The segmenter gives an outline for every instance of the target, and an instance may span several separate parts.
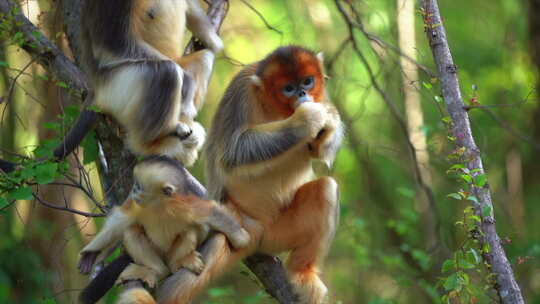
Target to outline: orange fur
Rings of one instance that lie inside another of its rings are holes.
[[[216,115],[208,138],[207,155],[208,187],[213,196],[224,198],[226,206],[234,212],[250,235],[251,240],[247,247],[233,252],[224,241],[214,238],[208,241],[203,253],[207,267],[198,277],[185,272],[180,272],[167,279],[158,290],[157,295],[160,303],[171,304],[190,303],[201,289],[212,279],[243,258],[255,252],[271,254],[290,252],[287,265],[290,280],[300,298],[300,303],[319,304],[325,301],[327,291],[319,276],[322,263],[334,236],[339,214],[337,183],[330,176],[313,180],[312,158],[332,160],[341,140],[341,122],[339,116],[325,95],[321,64],[313,53],[297,47],[285,47],[277,50],[262,61],[241,71],[229,86]],[[309,92],[316,102],[305,102],[295,107],[291,101],[278,97],[282,90],[282,86],[289,81],[298,81],[308,76],[314,76],[317,84]],[[282,136],[290,136],[292,144],[280,142]],[[261,155],[255,154],[265,146],[269,148]],[[325,136],[316,137],[323,129],[328,131]],[[310,145],[317,148],[317,153],[310,151]],[[248,132],[251,138],[241,137]],[[236,113],[240,109],[249,113]],[[246,114],[244,122],[241,114]]]
[[[117,304],[156,304],[156,303],[152,296],[143,288],[131,288],[122,292],[119,297]]]
[[[288,62],[272,61],[264,66],[264,72],[261,76],[263,87],[259,93],[260,99],[271,106],[268,107],[269,111],[275,110],[282,114],[284,118],[291,116],[294,112],[294,106],[293,108],[294,99],[285,97],[281,92],[282,88],[287,84],[293,82],[297,82],[309,76],[315,77],[315,86],[308,92],[312,95],[315,102],[321,102],[324,97],[323,93],[324,89],[324,78],[322,74],[322,69],[319,61],[313,54],[300,50],[295,50],[293,54],[296,65],[293,70]]]

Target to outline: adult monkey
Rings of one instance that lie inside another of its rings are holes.
[[[193,120],[202,105],[211,73],[215,53],[223,49],[223,43],[196,0],[87,0],[83,10],[82,23],[83,61],[87,68],[93,85],[95,104],[104,112],[113,116],[127,131],[126,143],[132,152],[141,155],[166,155],[179,159],[187,166],[191,165],[196,159],[205,137],[204,128]],[[210,49],[183,56],[182,43],[186,25],[203,44]]]
[[[320,159],[331,165],[343,136],[342,125],[339,115],[326,94],[322,65],[322,57],[301,47],[289,46],[277,49],[263,60],[247,67],[234,78],[224,95],[214,119],[207,143],[207,170],[211,195],[229,204],[229,209],[235,210],[244,227],[251,234],[251,243],[244,249],[231,251],[224,237],[216,236],[209,240],[203,253],[206,265],[204,271],[198,276],[181,271],[166,280],[157,291],[158,302],[165,304],[189,303],[210,280],[241,259],[256,252],[271,254],[290,251],[287,268],[291,282],[299,296],[300,303],[323,303],[326,297],[327,289],[319,277],[319,267],[327,252],[334,235],[339,215],[338,191],[336,182],[329,176],[313,180],[312,159]]]

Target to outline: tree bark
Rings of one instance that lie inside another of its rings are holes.
[[[438,71],[443,95],[447,110],[452,120],[451,132],[456,139],[456,144],[458,148],[464,147],[466,150],[465,155],[468,167],[475,176],[485,174],[479,150],[472,135],[469,118],[462,99],[457,74],[457,68],[453,61],[447,39],[445,30],[436,0],[422,0],[421,4],[423,9],[424,19],[427,37]],[[489,245],[489,252],[483,256],[491,266],[491,270],[496,276],[496,283],[494,287],[497,291],[502,303],[506,304],[515,303],[524,303],[521,291],[516,281],[511,267],[496,231],[492,200],[489,185],[487,184],[483,187],[472,186],[472,190],[479,203],[473,203],[476,213],[481,219],[480,229],[483,233],[480,237],[480,242]]]

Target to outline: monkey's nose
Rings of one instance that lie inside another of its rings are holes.
[[[298,97],[302,97],[306,96],[306,91],[305,90],[301,90],[298,94]]]

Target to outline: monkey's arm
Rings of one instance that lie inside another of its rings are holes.
[[[253,166],[257,166],[261,169],[268,168],[273,165],[278,165],[279,162],[287,162],[291,160],[284,156],[289,151],[300,144],[305,144],[314,138],[324,125],[326,113],[323,106],[319,104],[311,102],[307,102],[299,106],[292,116],[284,120],[255,125],[238,132],[226,146],[223,158],[223,163],[226,168],[233,169],[243,166],[250,166],[250,174],[254,174]]]
[[[124,232],[134,221],[134,217],[128,214],[121,209],[124,207],[116,207],[108,217],[104,226],[94,239],[81,250],[80,255],[81,255],[78,267],[80,272],[87,275],[91,270],[94,263],[102,260],[106,257],[107,249],[114,245],[119,241],[120,241]],[[130,204],[127,201],[125,205]]]
[[[211,228],[215,230],[219,231],[226,235],[226,236],[234,248],[239,249],[247,246],[250,241],[250,235],[230,213],[225,207],[220,205],[214,201],[210,201],[214,206],[211,213],[208,219],[208,223]]]
[[[211,50],[216,53],[223,49],[223,43],[207,16],[199,5],[198,0],[187,0],[188,8],[186,14],[186,24],[189,30],[207,46]]]

